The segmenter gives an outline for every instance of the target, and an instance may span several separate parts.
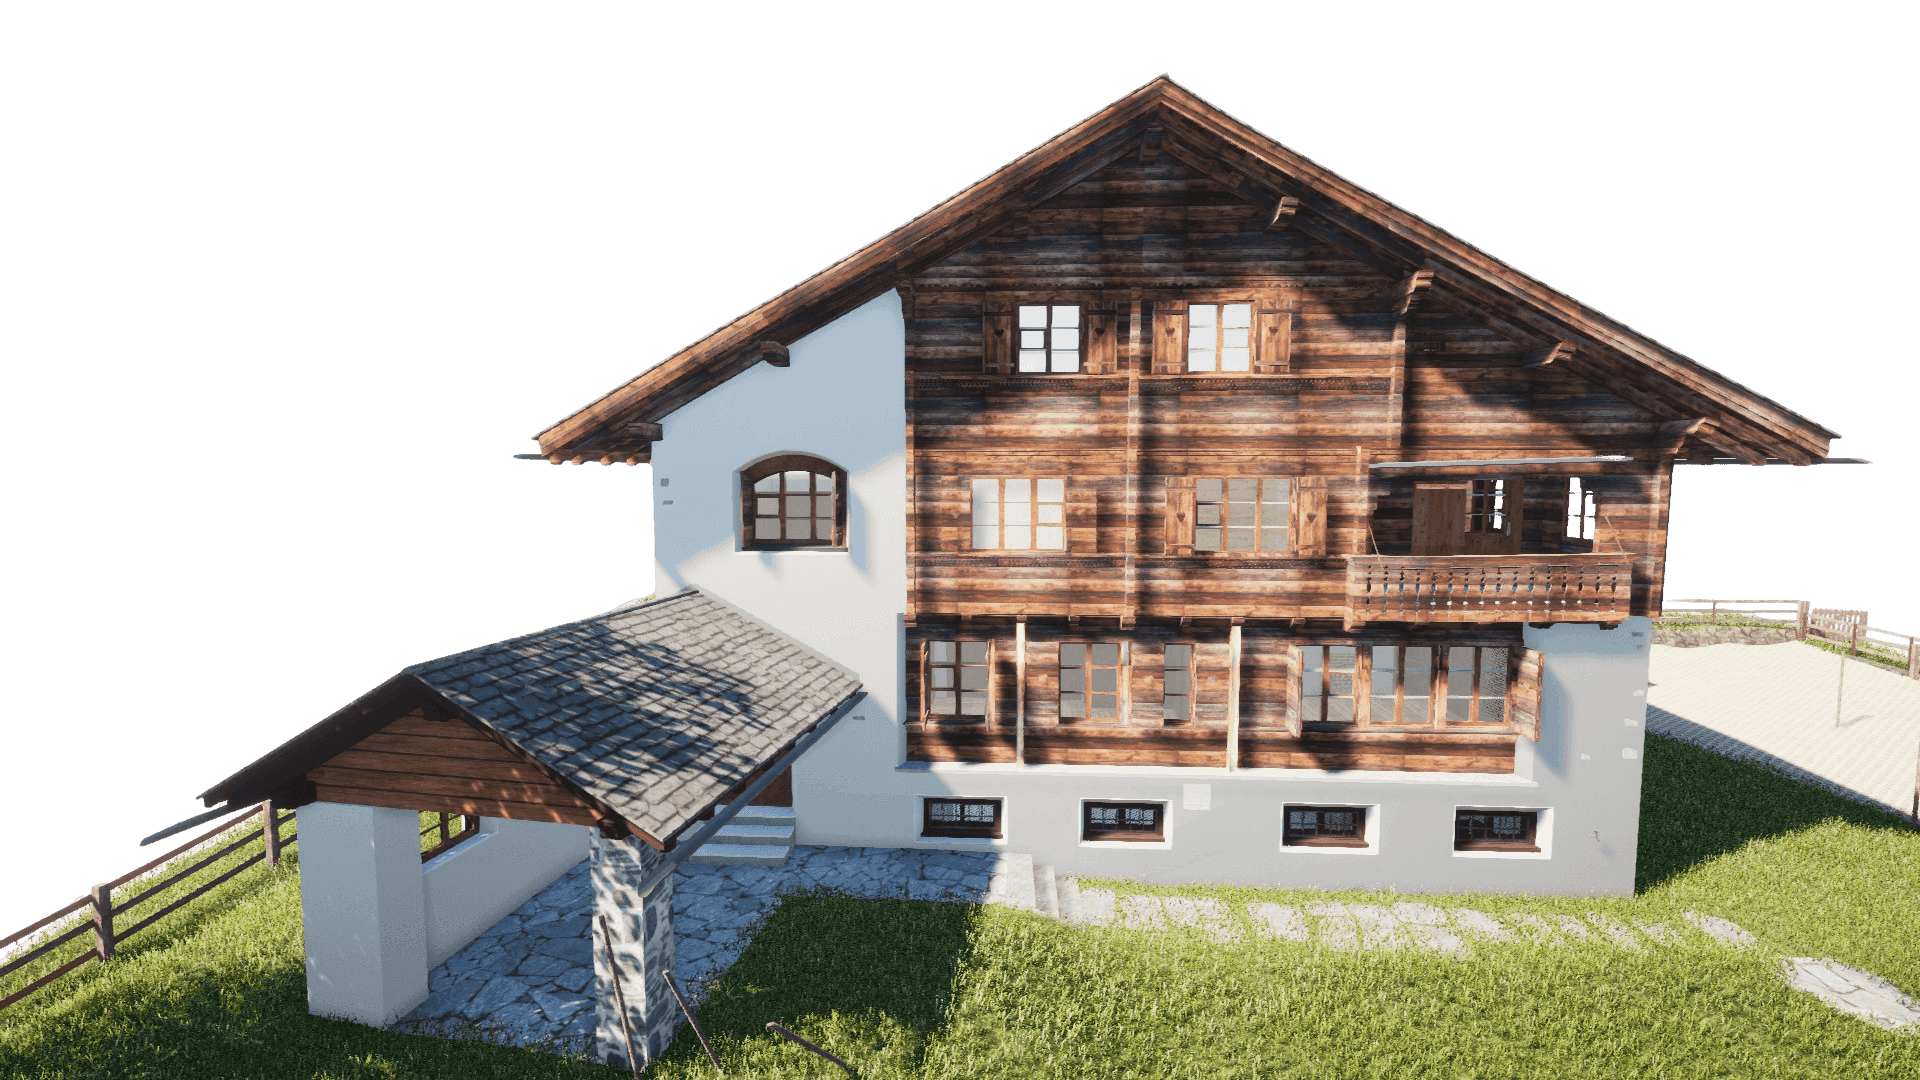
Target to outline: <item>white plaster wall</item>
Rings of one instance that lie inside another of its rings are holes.
[[[425,935],[425,967],[430,970],[444,963],[475,938],[587,857],[591,849],[592,830],[584,826],[482,817],[478,833],[421,866]]]
[[[656,590],[662,597],[694,584],[742,608],[860,674],[871,700],[835,726],[793,769],[799,841],[804,844],[880,843],[871,821],[876,784],[891,774],[904,753],[904,733],[899,724],[905,583],[905,476],[904,327],[898,297],[892,291],[790,345],[791,367],[758,365],[665,418],[653,454]],[[846,551],[741,551],[738,521],[738,470],[768,454],[805,452],[833,461],[848,473],[848,545]]]
[[[1028,766],[948,763],[903,766],[876,780],[868,844],[1003,850],[1026,853],[1062,872],[1127,877],[1162,883],[1209,882],[1334,889],[1394,889],[1405,892],[1500,892],[1583,895],[1630,895],[1633,887],[1642,761],[1649,624],[1635,618],[1613,630],[1571,625],[1526,631],[1528,646],[1546,653],[1541,743],[1520,740],[1513,776],[1159,767]],[[1461,807],[1542,810],[1539,854],[1456,853],[1452,850],[1454,809]],[[1280,843],[1283,806],[1288,803],[1339,804],[1369,807],[1369,849],[1284,849]],[[1005,839],[996,842],[919,841],[920,797],[943,794],[1005,799]],[[1079,839],[1080,802],[1087,799],[1166,802],[1169,833],[1166,844],[1084,844]],[[1208,784],[1204,809],[1185,809],[1192,784]]]
[[[418,818],[415,811],[318,802],[297,810],[305,958],[310,1012],[381,1027],[391,1024],[426,999],[428,991]]]

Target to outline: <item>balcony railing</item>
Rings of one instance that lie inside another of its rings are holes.
[[[1355,556],[1348,561],[1346,622],[1350,629],[1368,622],[1443,623],[1543,622],[1611,623],[1629,617],[1633,566],[1627,556],[1616,554],[1542,554],[1482,556]]]

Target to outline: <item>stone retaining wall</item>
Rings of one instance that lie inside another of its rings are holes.
[[[1670,623],[1654,622],[1653,627],[1653,643],[1682,648],[1728,643],[1763,645],[1796,640],[1793,626],[1776,627],[1764,626],[1733,626],[1702,623]]]

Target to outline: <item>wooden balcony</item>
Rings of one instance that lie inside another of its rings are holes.
[[[1630,616],[1632,561],[1626,554],[1560,554],[1468,556],[1357,556],[1349,558],[1346,593],[1346,624],[1349,630],[1370,622],[1425,623],[1581,622],[1586,623],[1616,623]]]

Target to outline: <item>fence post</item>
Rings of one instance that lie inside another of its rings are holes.
[[[1717,601],[1710,601],[1710,624],[1717,625]]]
[[[269,800],[262,803],[264,826],[264,861],[267,866],[272,867],[277,865],[280,851],[280,839],[278,834],[277,809],[273,801]]]
[[[1920,640],[1911,635],[1909,639],[1908,662],[1908,676],[1914,678],[1920,678]]]
[[[1857,655],[1857,644],[1862,620],[1851,623],[1849,642],[1849,656],[1853,656]]]
[[[1796,640],[1804,641],[1807,636],[1810,601],[1798,601],[1798,614],[1796,630]]]
[[[113,916],[110,887],[106,885],[95,885],[90,892],[97,958],[102,961],[109,960],[114,953]]]

